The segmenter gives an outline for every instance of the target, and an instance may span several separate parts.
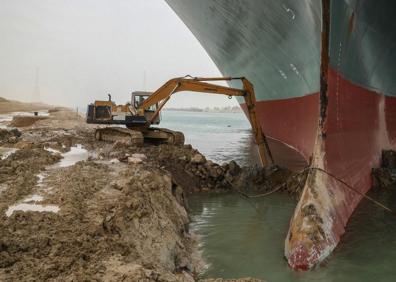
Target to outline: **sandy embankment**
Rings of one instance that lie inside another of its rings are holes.
[[[40,103],[27,103],[9,100],[4,98],[0,97],[0,114],[10,113],[15,112],[30,112],[34,111],[47,110],[55,107],[46,104]]]
[[[195,281],[203,265],[198,251],[195,236],[188,231],[189,220],[186,205],[186,195],[191,192],[204,191],[225,191],[242,185],[249,176],[250,187],[272,187],[281,181],[288,172],[282,171],[244,171],[233,162],[221,166],[208,161],[189,145],[180,147],[165,145],[137,148],[118,143],[112,144],[94,141],[94,127],[88,125],[74,112],[62,109],[51,113],[47,119],[39,120],[27,127],[20,128],[21,135],[7,130],[0,132],[0,145],[4,148],[12,148],[16,151],[0,161],[0,280],[28,281],[32,280],[65,281]],[[12,210],[13,206],[18,204],[39,209],[49,207],[53,208],[43,212]],[[128,156],[134,156],[142,162],[128,162]],[[73,163],[73,157],[82,161]]]

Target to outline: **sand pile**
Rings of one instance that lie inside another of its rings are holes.
[[[22,116],[14,116],[12,121],[10,122],[10,126],[15,127],[26,127],[30,126],[34,124],[38,121],[41,120],[46,119],[49,117],[41,116],[26,116],[20,115]]]

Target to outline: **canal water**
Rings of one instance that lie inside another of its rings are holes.
[[[192,220],[189,228],[200,236],[200,248],[207,266],[201,277],[237,278],[249,276],[271,281],[396,281],[396,216],[385,211],[365,201],[361,203],[351,218],[341,242],[329,259],[312,271],[304,272],[295,272],[289,268],[283,256],[284,240],[296,202],[286,195],[274,194],[268,197],[248,200],[237,195],[194,195],[189,198]],[[186,142],[191,144],[214,161],[220,162],[235,159],[242,164],[250,164],[254,154],[250,139],[249,124],[242,113],[221,113],[171,112],[164,111],[162,127],[184,131],[186,138]],[[396,211],[396,193],[389,192],[376,193],[371,192],[371,196],[379,200]]]
[[[161,111],[162,118],[160,126],[174,130],[178,130],[183,132],[185,136],[185,144],[191,144],[209,159],[219,163],[235,160],[241,165],[258,164],[259,160],[257,154],[256,148],[254,144],[250,129],[250,124],[243,113],[219,113],[176,111]]]

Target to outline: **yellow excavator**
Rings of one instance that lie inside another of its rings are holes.
[[[143,92],[141,91],[133,92],[131,102],[124,105],[116,105],[111,99],[110,93],[108,101],[96,101],[88,106],[86,123],[99,124],[125,125],[127,128],[121,126],[98,128],[95,132],[95,136],[96,140],[111,141],[124,140],[134,145],[143,145],[145,140],[153,142],[180,145],[184,144],[184,135],[180,132],[151,126],[160,124],[160,112],[164,106],[169,100],[173,94],[183,91],[188,91],[205,93],[226,95],[230,97],[237,96],[243,97],[245,101],[256,144],[257,144],[261,162],[263,166],[273,162],[270,150],[256,115],[255,106],[256,100],[252,83],[244,77],[220,77],[208,78],[187,76],[171,79],[154,92]],[[235,88],[217,85],[209,82],[216,81],[231,81],[239,79],[242,83],[242,89]]]

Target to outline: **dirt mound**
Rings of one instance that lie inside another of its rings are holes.
[[[46,119],[49,117],[41,116],[14,116],[11,122],[10,121],[10,126],[15,127],[27,127],[32,125],[36,123],[37,121]]]
[[[2,97],[0,97],[0,103],[3,102],[8,102],[10,101]]]
[[[60,209],[59,213],[15,212],[8,218],[4,216],[0,223],[0,280],[65,280],[69,281],[96,280],[105,280],[111,276],[111,281],[138,281],[136,277],[150,281],[193,281],[191,274],[195,272],[192,255],[194,245],[187,229],[188,218],[184,207],[179,204],[172,193],[172,183],[170,175],[164,171],[158,170],[147,171],[142,168],[121,164],[112,167],[89,161],[79,163],[69,168],[63,169],[48,177],[45,185],[57,188],[46,195],[43,204],[59,205]]]
[[[169,145],[165,144],[157,146],[146,146],[142,148],[136,148],[125,146],[123,147],[118,144],[110,145],[106,144],[100,152],[100,156],[105,159],[109,159],[116,158],[120,160],[126,160],[128,156],[141,153],[147,156],[147,161],[143,161],[143,165],[156,166],[165,169],[171,173],[173,181],[187,193],[198,192],[225,192],[236,191],[245,194],[255,194],[268,192],[281,185],[281,187],[277,190],[284,191],[298,198],[302,190],[306,174],[301,174],[293,173],[287,169],[277,166],[270,166],[265,168],[257,167],[240,167],[236,162],[232,161],[220,165],[208,160],[200,153],[190,145],[178,146]]]

